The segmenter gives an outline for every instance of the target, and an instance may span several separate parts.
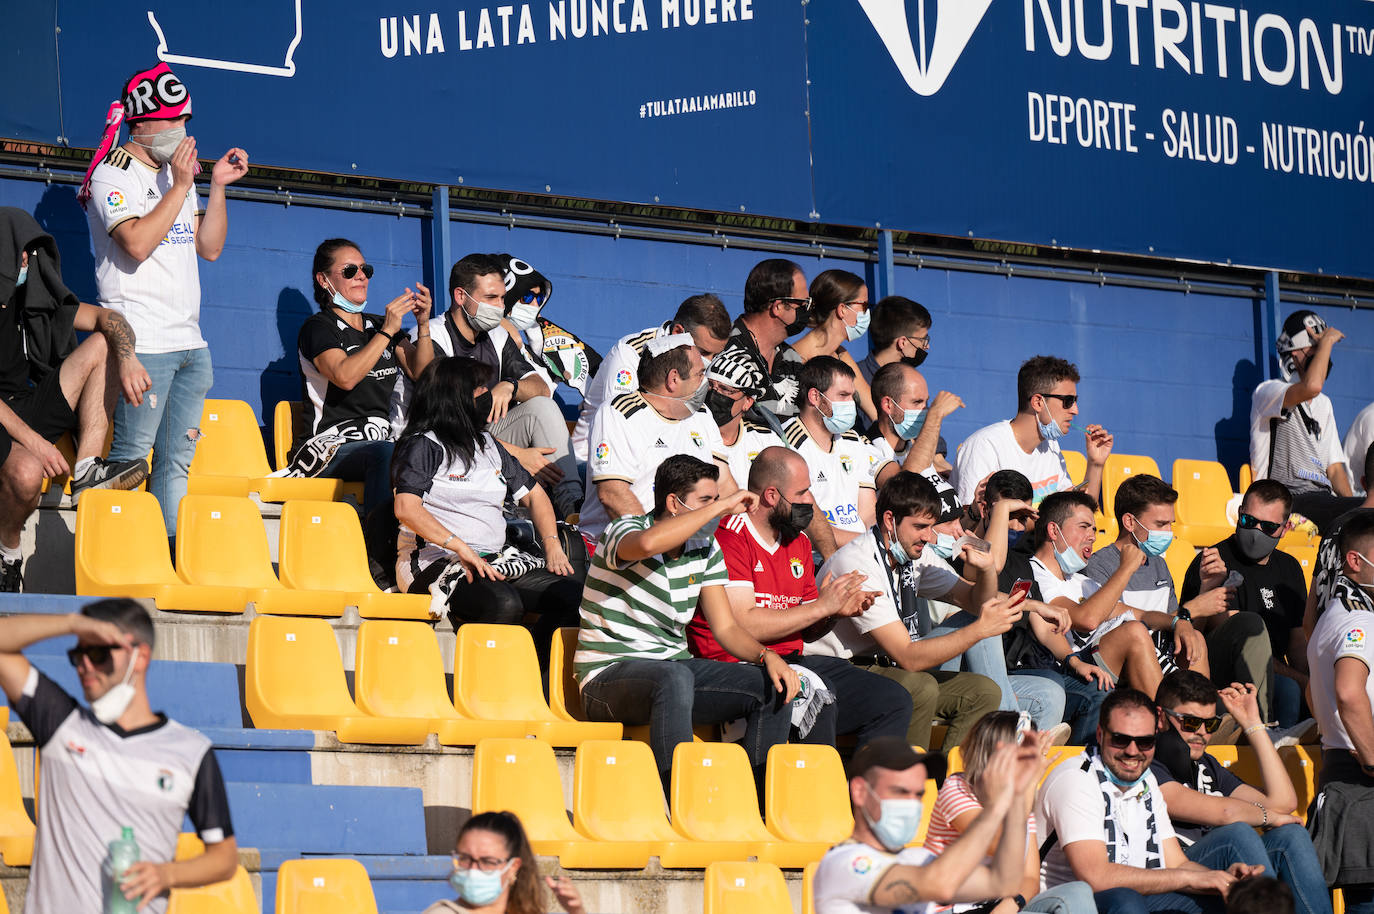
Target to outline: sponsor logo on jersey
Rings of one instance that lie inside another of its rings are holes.
[[[604,460],[608,457],[610,450],[608,443],[603,442],[598,445],[595,452],[595,455],[598,460]]]
[[[653,447],[666,448],[667,446],[663,439],[659,438],[654,443]]]
[[[804,567],[802,562],[800,559],[793,557],[789,562],[792,575],[795,579],[801,579],[804,573]]]
[[[158,196],[152,188],[148,188],[146,195],[146,198],[151,199],[158,199]]]
[[[853,858],[851,862],[851,867],[856,874],[863,875],[868,873],[873,867],[873,861],[869,856],[860,855]]]
[[[125,196],[118,190],[111,190],[107,195],[106,200],[107,206],[112,209],[116,209],[125,205]]]
[[[627,387],[631,385],[631,373],[626,369],[621,369],[616,376],[616,382],[618,386]]]
[[[754,568],[754,572],[763,572],[764,568],[760,560],[756,560]]]
[[[816,483],[823,483],[827,481],[827,479],[823,471],[817,471]]]
[[[1352,647],[1361,646],[1365,639],[1365,633],[1363,629],[1359,628],[1354,628],[1345,634],[1345,642],[1347,646]]]

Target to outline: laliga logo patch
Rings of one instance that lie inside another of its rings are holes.
[[[1365,633],[1363,629],[1355,628],[1346,633],[1345,640],[1347,646],[1354,647],[1362,645],[1365,639]]]
[[[940,90],[988,9],[993,0],[917,0],[919,49],[915,46],[907,19],[905,0],[858,0],[907,84],[915,94],[927,97],[936,94]],[[933,39],[928,42],[925,11],[928,2],[936,8]]]
[[[616,383],[621,386],[626,386],[630,384],[631,380],[630,372],[626,369],[621,369],[616,376]]]
[[[117,190],[111,190],[107,196],[107,206],[113,209],[123,206],[125,202],[124,194]]]
[[[851,866],[855,873],[861,875],[867,874],[873,868],[873,863],[872,859],[866,856],[860,855],[852,859]]]
[[[598,460],[604,460],[609,454],[610,450],[608,444],[603,442],[597,446],[595,453]]]

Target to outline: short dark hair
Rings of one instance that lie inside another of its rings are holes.
[[[1098,726],[1105,728],[1107,722],[1113,712],[1119,709],[1130,709],[1137,708],[1147,711],[1154,720],[1158,720],[1158,705],[1140,690],[1119,686],[1110,692],[1103,702],[1099,712]]]
[[[1079,507],[1087,507],[1091,512],[1096,512],[1097,504],[1092,496],[1080,490],[1075,489],[1052,493],[1044,498],[1038,508],[1038,515],[1035,527],[1035,545],[1037,549],[1048,537],[1047,527],[1051,522],[1062,528],[1065,520]]]
[[[690,372],[691,365],[687,346],[678,346],[655,357],[647,346],[641,353],[637,371],[639,385],[641,389],[658,388],[665,385],[670,371],[675,370],[685,379]]]
[[[1343,523],[1342,528],[1338,536],[1338,546],[1341,566],[1344,566],[1344,556],[1368,537],[1374,536],[1374,509],[1359,511]],[[1365,555],[1369,559],[1374,560],[1374,555]]]
[[[1238,880],[1229,891],[1226,906],[1226,914],[1295,914],[1295,903],[1293,894],[1289,886],[1275,878],[1266,876],[1253,876],[1245,879]]]
[[[93,619],[112,623],[123,632],[133,635],[137,643],[149,645],[150,650],[154,645],[155,635],[154,626],[150,616],[145,607],[135,600],[127,598],[107,598],[87,604],[81,609],[81,614]]]
[[[1075,365],[1058,357],[1038,355],[1024,362],[1020,368],[1017,375],[1018,411],[1025,406],[1033,395],[1046,393],[1050,388],[1064,381],[1078,382],[1081,378]]]
[[[661,517],[666,513],[666,500],[669,494],[675,495],[682,501],[703,477],[715,480],[719,480],[719,468],[713,463],[709,463],[687,454],[676,454],[665,459],[657,468],[654,479],[654,515]]]
[[[1364,477],[1363,482],[1363,486],[1367,491],[1374,487],[1374,442],[1371,442],[1364,455],[1363,468]]]
[[[1155,701],[1160,707],[1172,709],[1183,703],[1194,703],[1209,706],[1215,706],[1218,700],[1218,689],[1208,678],[1193,670],[1178,669],[1163,677],[1157,689]]]
[[[870,351],[876,353],[888,348],[899,338],[913,334],[918,330],[931,327],[932,319],[928,310],[920,304],[903,296],[892,295],[883,298],[869,308],[872,315],[868,334]]]
[[[815,389],[824,394],[833,384],[837,375],[853,379],[855,375],[853,369],[839,359],[832,356],[816,356],[806,361],[798,375],[798,388],[797,401],[799,405],[807,403],[810,390]]]
[[[1173,505],[1178,499],[1178,492],[1158,477],[1148,474],[1138,474],[1130,477],[1121,483],[1116,490],[1113,503],[1114,512],[1119,528],[1123,530],[1122,519],[1127,513],[1138,517],[1141,512],[1155,505]]]
[[[818,274],[811,282],[808,293],[812,300],[811,318],[809,322],[811,326],[818,326],[825,322],[841,303],[854,300],[860,289],[866,285],[863,279],[850,271],[838,269],[830,269]]]
[[[472,253],[463,257],[452,266],[449,279],[449,296],[451,301],[454,292],[459,288],[470,294],[475,287],[475,282],[478,277],[491,274],[495,274],[502,279],[504,287],[505,265],[496,257],[490,254]]]
[[[1033,488],[1027,477],[1019,471],[1008,469],[996,471],[989,477],[984,490],[984,501],[990,507],[1005,498],[1015,499],[1031,502],[1033,498]]]
[[[1272,479],[1261,479],[1253,482],[1246,490],[1242,499],[1242,504],[1251,499],[1264,503],[1282,502],[1285,521],[1292,510],[1292,493],[1284,484]]]
[[[892,512],[895,523],[900,523],[904,518],[926,514],[938,521],[942,511],[942,503],[936,486],[921,474],[901,470],[892,476],[878,491],[876,501],[876,516],[880,524],[886,513]]]
[[[791,296],[794,275],[804,272],[796,262],[779,258],[762,260],[752,268],[746,280],[744,291],[743,307],[746,313],[758,313],[766,310],[770,303],[777,299]]]
[[[872,402],[875,408],[881,411],[881,404],[883,397],[891,398],[896,402],[906,384],[908,370],[915,373],[916,369],[899,361],[889,363],[880,367],[874,374],[870,383],[870,393]]]
[[[726,341],[730,335],[731,325],[728,313],[719,297],[711,293],[704,293],[689,297],[680,304],[672,321],[688,332],[695,328],[702,327],[708,330],[713,337]]]

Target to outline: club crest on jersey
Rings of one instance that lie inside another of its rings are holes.
[[[840,461],[841,466],[845,473],[852,473],[853,469],[853,463],[851,457],[848,455],[842,455]]]
[[[694,445],[700,448],[704,447],[704,440],[700,433],[694,430],[690,434],[690,435]]]
[[[170,792],[174,786],[174,777],[173,772],[167,769],[160,769],[156,781],[157,787],[164,792]]]
[[[791,558],[789,563],[791,572],[794,579],[801,579],[804,573],[804,566],[800,559],[796,558]]]

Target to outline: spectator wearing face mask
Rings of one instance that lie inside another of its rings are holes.
[[[872,317],[869,328],[869,354],[858,363],[860,374],[871,386],[875,375],[881,367],[894,362],[901,362],[918,369],[928,356],[930,344],[931,316],[926,308],[913,300],[900,296],[886,296],[871,307]]]
[[[600,355],[575,334],[550,321],[543,313],[553,295],[553,281],[524,261],[507,253],[492,254],[504,267],[503,279],[506,288],[504,329],[524,345],[527,358],[552,392],[561,382],[584,396],[591,378],[603,361]]]
[[[799,375],[804,360],[785,340],[806,328],[811,305],[806,278],[799,264],[785,259],[767,259],[755,265],[746,279],[743,301],[744,313],[734,321],[727,349],[740,349],[757,359],[770,387],[757,406],[780,422],[798,412]]]
[[[871,381],[871,393],[878,417],[869,431],[869,437],[878,453],[893,462],[883,468],[876,481],[879,486],[899,468],[927,475],[940,472],[943,458],[939,456],[942,420],[964,405],[962,399],[947,391],[941,391],[931,401],[924,377],[906,362],[892,362],[879,369]]]
[[[808,325],[811,329],[792,346],[804,362],[821,354],[839,359],[855,371],[855,398],[860,409],[871,423],[877,416],[869,390],[869,382],[859,374],[858,365],[846,349],[846,344],[856,343],[867,334],[871,319],[868,287],[858,275],[844,270],[825,270],[810,283],[809,294],[812,302]]]
[[[735,349],[712,360],[707,375],[709,389],[706,399],[706,406],[718,426],[731,474],[737,482],[749,479],[751,464],[765,448],[783,445],[783,440],[768,426],[754,421],[749,414],[757,400],[764,392],[764,379],[756,361],[741,350]]]

